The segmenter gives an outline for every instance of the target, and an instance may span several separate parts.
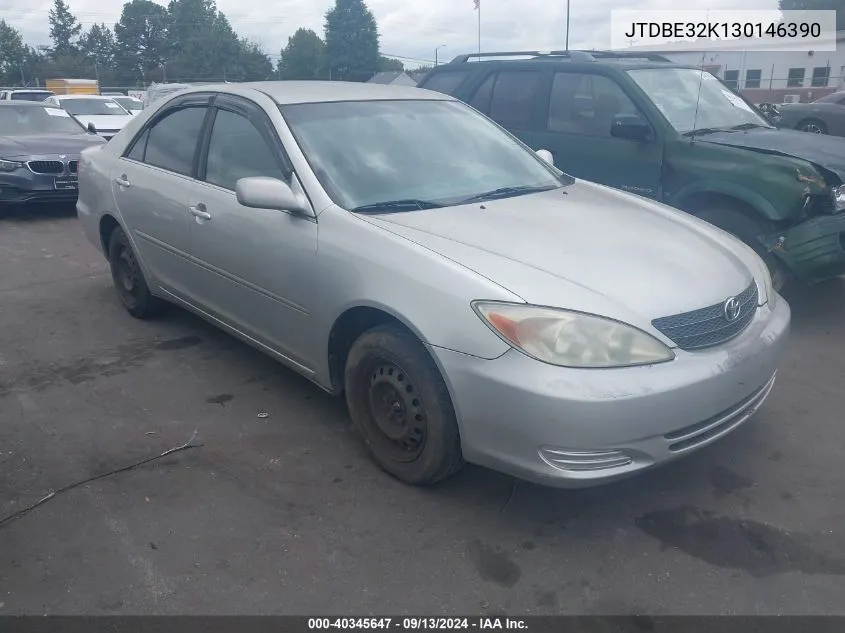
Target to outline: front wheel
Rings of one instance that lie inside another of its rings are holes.
[[[374,460],[381,468],[403,482],[413,485],[429,485],[449,477],[464,465],[456,416],[445,382],[429,353],[418,339],[409,332],[397,326],[388,325],[374,328],[364,333],[351,347],[345,370],[345,392],[350,415]]]

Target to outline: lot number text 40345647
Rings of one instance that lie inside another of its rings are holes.
[[[527,630],[527,625],[525,621],[518,618],[502,617],[475,617],[471,618],[459,617],[373,617],[353,618],[308,618],[308,630],[388,630],[404,632],[427,630]]]

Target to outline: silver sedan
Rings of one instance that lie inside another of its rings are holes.
[[[132,316],[150,318],[166,304],[181,305],[280,361],[335,395],[345,394],[350,414],[375,462],[407,484],[429,484],[448,477],[468,461],[551,486],[579,487],[615,480],[682,456],[722,438],[754,414],[771,391],[790,325],[790,307],[772,288],[766,266],[752,250],[725,232],[667,206],[562,174],[545,152],[535,153],[475,110],[445,95],[412,88],[333,82],[269,82],[200,86],[167,96],[131,120],[107,145],[82,152],[77,213],[88,236],[109,260],[119,298]]]

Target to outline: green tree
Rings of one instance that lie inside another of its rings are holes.
[[[4,20],[0,18],[0,85],[15,85],[26,82],[23,68],[27,51],[22,39],[21,34]]]
[[[367,81],[380,69],[379,36],[375,18],[362,0],[335,0],[335,5],[327,11],[325,18],[325,57],[331,78],[352,81]]]
[[[404,64],[399,60],[381,56],[379,58],[379,72],[404,72]]]
[[[162,67],[165,60],[165,49],[167,41],[167,26],[168,18],[166,9],[150,0],[133,0],[124,4],[120,20],[115,26],[115,61],[120,83],[132,84],[161,79],[163,74]]]
[[[219,20],[214,0],[171,0],[168,6],[168,26],[167,65],[168,77],[173,80],[186,81],[222,78],[227,60],[218,59],[217,51],[223,41],[230,40],[231,27],[226,23]],[[232,43],[228,41],[222,46],[232,49],[227,45]]]
[[[82,28],[64,0],[54,0],[53,7],[49,12],[50,37],[53,43],[53,56],[61,58],[73,57],[77,50],[73,40],[79,36]]]
[[[114,74],[113,70],[115,61],[116,45],[113,33],[105,24],[94,24],[80,37],[79,48],[85,59],[93,65],[98,79],[102,80],[111,80]]]
[[[845,29],[845,0],[779,0],[779,9],[783,11],[816,10],[836,10],[836,29],[841,30]]]
[[[240,80],[245,81],[253,81],[266,80],[271,78],[274,71],[272,62],[268,56],[261,48],[258,44],[249,41],[245,39],[240,39],[239,44],[238,69]]]
[[[286,80],[297,80],[316,79],[324,77],[323,66],[324,44],[322,40],[314,31],[309,29],[299,28],[288,40],[287,45],[282,49],[278,66],[279,78]]]

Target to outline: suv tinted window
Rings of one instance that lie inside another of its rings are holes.
[[[435,91],[454,96],[460,85],[469,74],[469,70],[457,70],[455,71],[447,71],[436,73],[427,79],[420,87],[426,89]]]
[[[609,137],[614,119],[617,114],[638,114],[637,108],[614,80],[601,75],[559,72],[554,75],[549,108],[548,128],[550,131],[604,137]]]
[[[501,71],[490,77],[480,86],[470,103],[474,107],[487,114],[492,119],[504,127],[510,129],[524,129],[530,127],[540,79],[540,71]],[[484,99],[489,101],[489,108],[485,107]],[[490,98],[485,94],[490,90]]]
[[[259,130],[244,116],[220,109],[215,118],[209,144],[205,180],[212,184],[234,191],[237,180],[244,177],[263,176],[284,179],[284,175],[271,148]]]
[[[176,110],[168,114],[157,122],[149,131],[144,158],[145,163],[184,175],[191,175],[193,160],[196,147],[207,110],[206,106],[195,106]]]

